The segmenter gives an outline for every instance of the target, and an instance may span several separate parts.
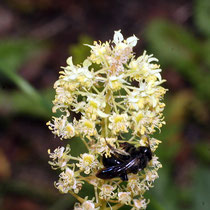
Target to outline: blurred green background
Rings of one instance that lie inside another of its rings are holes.
[[[210,210],[210,204],[210,117],[209,113],[210,97],[210,0],[197,0],[193,1],[185,0],[170,1],[164,0],[148,0],[141,1],[135,0],[109,1],[102,0],[78,1],[64,0],[60,1],[46,0],[1,0],[0,7],[0,209],[5,210],[62,210],[73,209],[75,199],[69,195],[60,195],[53,186],[53,182],[58,179],[58,172],[52,171],[48,163],[47,149],[70,143],[73,148],[77,140],[67,141],[60,141],[52,135],[45,124],[51,117],[52,101],[54,97],[53,83],[57,80],[61,66],[65,66],[65,59],[72,54],[75,63],[80,63],[88,54],[89,48],[85,47],[82,43],[92,43],[93,39],[103,41],[112,39],[114,30],[121,30],[125,37],[135,34],[140,40],[135,50],[137,55],[141,55],[144,49],[159,59],[163,71],[161,76],[168,81],[163,85],[169,89],[165,98],[166,107],[165,112],[166,125],[156,136],[163,141],[157,152],[163,165],[159,172],[160,178],[155,182],[155,186],[145,196],[150,199],[149,210]],[[90,190],[87,186],[86,191]]]

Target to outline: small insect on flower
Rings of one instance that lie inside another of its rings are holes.
[[[123,148],[127,154],[121,154],[115,150],[112,146],[107,143],[107,144],[113,152],[113,154],[109,157],[103,156],[102,161],[105,168],[102,169],[98,171],[96,175],[98,178],[105,179],[111,179],[116,177],[120,177],[123,181],[127,181],[128,179],[127,174],[130,173],[137,174],[138,172],[139,171],[144,169],[149,161],[152,160],[152,153],[150,147],[151,146],[141,146],[137,148],[131,144],[125,142],[120,144]]]

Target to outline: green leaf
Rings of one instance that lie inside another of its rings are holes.
[[[17,71],[19,68],[27,58],[37,51],[41,46],[37,41],[33,40],[29,40],[25,39],[21,40],[16,40],[8,39],[6,40],[1,40],[0,43],[0,70],[3,69],[9,71]]]
[[[203,44],[204,48],[203,58],[206,65],[209,70],[210,66],[210,39],[206,40]]]
[[[210,73],[200,64],[205,62],[205,49],[201,43],[190,33],[180,26],[171,23],[165,20],[153,20],[148,26],[146,30],[146,38],[152,51],[157,55],[156,57],[160,58],[160,63],[162,63],[164,68],[168,66],[182,74],[192,85],[199,95],[205,99],[210,99]]]
[[[205,210],[209,210],[210,208],[210,181],[209,177],[210,173],[210,169],[205,167],[200,167],[194,175],[193,190],[193,194],[192,202],[193,200],[192,210],[198,210],[200,209]]]
[[[61,198],[55,201],[55,203],[47,210],[64,210],[73,208],[75,202],[77,202],[77,200],[72,196],[68,194],[69,195],[62,195],[60,196]]]
[[[36,117],[40,117],[45,119],[49,119],[51,116],[51,109],[52,105],[51,104],[47,105],[51,108],[47,109],[44,105],[40,105],[40,101],[37,101],[25,94],[20,91],[8,91],[0,90],[0,109],[2,113],[13,114],[25,114],[30,115]],[[41,97],[45,99],[45,101],[52,101],[53,97],[54,97],[54,93],[53,89],[48,89],[41,92]]]
[[[71,56],[73,56],[74,60],[73,59],[74,64],[80,64],[86,59],[89,54],[90,56],[90,49],[89,47],[84,45],[85,44],[92,44],[93,40],[89,36],[85,35],[81,35],[79,38],[79,42],[76,44],[69,47],[69,51]]]
[[[161,19],[157,20],[155,20],[150,23],[146,29],[146,39],[148,40],[149,44],[153,50],[155,50],[158,56],[165,59],[164,62],[168,64],[169,63],[176,63],[174,64],[185,63],[191,61],[191,60],[196,58],[196,56],[202,53],[202,48],[199,43],[192,34],[188,32],[183,28],[182,27],[165,20]]]
[[[210,1],[208,0],[195,0],[194,9],[194,17],[195,23],[198,28],[204,35],[209,36],[210,36],[210,25],[209,27],[210,21]]]
[[[149,193],[148,191],[149,196],[148,196],[151,200],[151,206],[149,203],[148,208],[148,210],[176,210],[178,209],[177,198],[177,191],[175,186],[172,182],[171,178],[170,177],[170,172],[169,168],[163,167],[158,171],[159,177],[160,178],[156,180],[154,184],[154,188],[150,189]]]
[[[203,141],[199,142],[194,149],[197,155],[203,162],[207,162],[210,163],[210,143],[204,142]]]
[[[25,80],[20,76],[19,76],[17,72],[18,70],[25,61],[31,56],[43,47],[43,45],[33,40],[28,40],[24,39],[26,40],[4,40],[0,41],[0,73],[4,75],[4,77],[5,77],[17,86],[24,94],[22,97],[23,99],[19,101],[21,104],[23,100],[24,101],[28,100],[28,104],[31,104],[31,109],[34,109],[33,104],[35,104],[41,109],[39,110],[44,109],[46,113],[51,109],[51,105],[45,100],[39,92],[35,89]],[[18,97],[20,98],[20,94]]]

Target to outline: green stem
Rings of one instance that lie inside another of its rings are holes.
[[[113,106],[114,104],[114,109],[117,114],[119,114],[118,109],[117,109],[115,100],[113,95],[111,95]]]
[[[74,197],[81,203],[83,203],[85,200],[73,192],[71,191],[68,192]]]
[[[108,67],[104,67],[106,68],[103,68],[99,70],[94,73],[96,75],[100,73],[106,73],[106,72],[108,69]]]
[[[94,91],[95,90],[98,95],[100,94],[100,93],[97,88],[93,85],[92,87]]]
[[[106,201],[105,200],[101,200],[102,205],[100,209],[102,210],[106,210],[107,209],[106,206]]]
[[[23,78],[12,71],[7,69],[8,70],[1,69],[1,70],[6,77],[7,77],[17,85],[17,87],[27,95],[36,103],[39,103],[45,110],[49,112],[50,108],[51,110],[51,105],[42,97],[38,91],[25,80]]]
[[[118,103],[116,101],[116,105],[120,108],[125,111],[131,115],[132,115],[130,111],[128,111],[128,108],[126,108]]]
[[[89,152],[89,146],[83,137],[81,137],[81,139],[86,147],[87,147],[87,148]]]
[[[102,123],[102,130],[101,132],[102,136],[106,138],[106,136],[107,138],[109,134],[108,133],[108,123],[109,123],[107,118],[103,118]],[[110,114],[111,112],[111,106],[109,104],[109,100],[111,93],[110,91],[107,91],[107,93],[105,97],[106,104],[105,111],[106,114]]]
[[[119,203],[117,204],[113,206],[112,205],[112,210],[116,210],[120,208],[122,206],[124,205],[120,203]],[[108,210],[108,208],[106,209]]]

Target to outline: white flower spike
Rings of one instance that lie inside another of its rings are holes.
[[[90,56],[85,59],[80,65],[74,65],[71,56],[67,60],[67,66],[60,72],[60,76],[54,86],[56,93],[53,103],[54,104],[53,111],[62,114],[54,117],[47,124],[52,133],[62,139],[70,139],[80,137],[73,141],[77,141],[77,149],[79,152],[81,143],[86,147],[86,152],[76,156],[72,156],[70,146],[63,147],[59,147],[52,152],[48,151],[50,159],[49,163],[53,169],[60,169],[61,172],[55,186],[61,193],[69,193],[75,197],[80,203],[75,204],[74,209],[78,210],[95,209],[108,209],[106,208],[118,209],[124,205],[128,205],[133,209],[146,209],[149,202],[143,196],[146,191],[153,187],[155,181],[158,177],[158,169],[162,167],[155,152],[160,141],[151,136],[165,124],[163,114],[164,107],[163,98],[167,90],[160,85],[166,81],[162,79],[160,66],[157,59],[152,55],[148,55],[145,50],[138,58],[132,50],[137,44],[138,38],[134,35],[125,39],[120,30],[114,32],[113,41],[103,43],[94,41],[93,45],[87,45],[90,49]],[[83,183],[91,184],[95,192],[95,197],[91,198],[86,197],[82,198],[77,194],[83,190]],[[146,147],[147,155],[140,150]]]

